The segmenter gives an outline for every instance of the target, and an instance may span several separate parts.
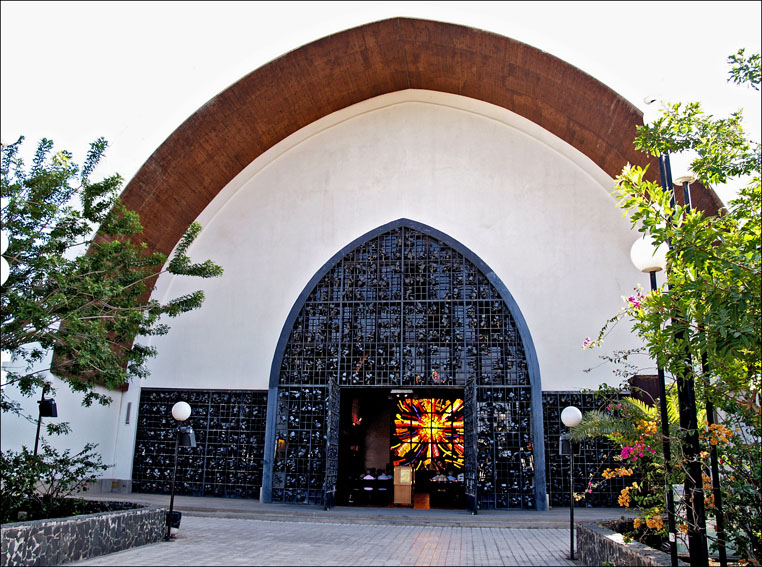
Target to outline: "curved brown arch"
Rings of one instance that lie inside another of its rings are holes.
[[[424,89],[466,96],[504,107],[538,124],[582,152],[613,178],[627,162],[643,165],[649,161],[632,146],[636,126],[642,124],[642,113],[626,100],[595,79],[559,59],[530,46],[496,34],[453,24],[406,18],[394,18],[357,27],[307,44],[251,72],[196,111],[154,152],[123,191],[122,200],[127,207],[140,213],[145,230],[142,238],[152,249],[169,254],[187,227],[228,182],[259,155],[295,131],[331,113],[370,98],[405,89]],[[695,191],[695,206],[715,213],[722,204],[713,192],[701,188]]]

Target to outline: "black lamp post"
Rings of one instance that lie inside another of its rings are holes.
[[[694,383],[690,370],[692,363],[690,352],[686,350],[685,369],[677,378],[680,424],[681,429],[686,431],[684,454],[687,466],[684,483],[684,497],[686,501],[686,511],[688,526],[688,539],[690,562],[691,567],[703,567],[708,565],[708,554],[706,534],[706,521],[702,480],[702,469],[699,457],[700,453],[697,412]],[[659,159],[661,183],[664,190],[672,193],[671,204],[675,206],[676,200],[674,189],[671,185],[672,175],[669,154],[662,154]],[[684,204],[689,212],[691,207],[689,187],[689,181],[693,179],[690,175],[674,180],[683,187]],[[676,334],[677,339],[683,338],[683,332]]]
[[[724,519],[717,450],[716,446],[710,444],[709,448],[712,485],[712,489],[715,500],[715,518],[717,526],[718,550],[721,567],[727,567],[727,556],[725,540]],[[685,206],[690,212],[691,206],[690,184],[696,182],[696,177],[689,166],[686,171],[674,178],[673,183],[682,188]],[[706,419],[709,426],[715,424],[715,409],[711,400],[707,399],[706,404]],[[702,358],[702,370],[705,374],[707,370],[705,354]],[[703,532],[706,537],[705,526]]]
[[[562,452],[568,450],[570,467],[570,550],[569,559],[574,560],[574,473],[574,466],[573,462],[574,450],[574,444],[571,440],[567,433],[568,447],[564,450],[562,438]],[[568,406],[562,410],[561,416],[561,420],[570,430],[581,422],[582,418],[582,413],[576,406]]]
[[[671,465],[671,455],[669,421],[667,411],[667,399],[664,370],[661,365],[657,365],[661,421],[662,443],[665,473],[665,497],[668,519],[668,529],[671,563],[672,567],[676,567],[678,558],[676,542],[674,496],[670,479]],[[657,289],[656,272],[666,269],[666,254],[668,250],[668,245],[664,244],[656,248],[650,240],[642,238],[633,243],[630,254],[631,259],[636,268],[641,271],[649,274],[651,292]]]
[[[166,530],[165,541],[169,541],[179,528],[181,517],[181,513],[173,510],[179,446],[192,447],[196,446],[194,430],[189,426],[178,425],[176,433],[174,459],[174,465],[171,486],[170,506],[166,518]],[[172,409],[172,416],[179,422],[183,422],[189,418],[191,413],[191,409],[190,405],[183,401],[175,403]]]
[[[36,434],[34,452],[34,456],[37,456],[38,451],[41,423],[43,417],[58,417],[56,404],[54,398],[45,398],[45,395],[48,390],[48,387],[43,387],[42,395],[40,401],[38,399],[39,409]]]

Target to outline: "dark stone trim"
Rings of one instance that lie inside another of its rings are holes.
[[[160,541],[164,535],[166,510],[158,507],[146,507],[138,509],[123,510],[62,518],[30,521],[2,525],[2,547],[0,565],[56,565],[90,558]]]
[[[669,554],[653,548],[639,542],[624,543],[622,535],[608,528],[602,523],[576,523],[578,558],[582,565],[589,566],[599,566],[607,562],[614,565],[625,565],[633,567],[667,567],[671,565],[671,559]],[[685,562],[678,560],[678,566],[688,566]]]
[[[277,413],[278,388],[277,384],[270,386],[268,397],[267,417],[265,439],[263,466],[262,493],[259,500],[266,503],[272,503],[272,488],[275,442],[275,437]],[[283,354],[279,340],[278,349],[276,352],[276,358],[278,358],[277,352],[280,352],[279,360],[282,360]]]

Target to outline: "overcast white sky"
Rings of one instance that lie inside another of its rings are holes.
[[[112,144],[98,174],[118,172],[128,181],[151,154],[196,109],[249,72],[283,54],[321,37],[363,24],[395,16],[415,17],[455,23],[499,33],[553,54],[597,78],[643,110],[643,98],[650,93],[668,101],[700,101],[710,113],[723,116],[743,107],[752,138],[760,139],[760,93],[727,83],[727,56],[744,46],[748,52],[760,52],[761,2],[245,2],[1,2],[1,132],[4,144],[26,136],[26,151],[32,151],[41,137],[53,138],[57,149],[70,149],[81,164],[90,141],[102,135]],[[719,196],[727,200],[728,192],[718,187]]]

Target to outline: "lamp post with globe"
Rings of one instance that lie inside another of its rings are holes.
[[[568,450],[570,467],[570,550],[569,559],[574,560],[574,470],[573,457],[574,451],[573,444],[569,438]],[[568,406],[561,411],[561,420],[570,430],[582,421],[582,413],[576,406]]]
[[[675,523],[674,495],[670,479],[671,465],[671,452],[669,422],[667,410],[667,397],[664,371],[661,365],[657,363],[658,382],[663,454],[665,475],[665,493],[668,522],[669,544],[671,563],[673,567],[677,566],[677,553]],[[650,288],[652,292],[657,289],[656,272],[666,270],[666,258],[669,247],[665,242],[656,248],[651,238],[645,237],[635,241],[631,249],[630,256],[635,267],[642,272],[649,274],[650,282]]]
[[[174,459],[174,465],[171,486],[170,505],[166,520],[166,530],[165,541],[169,541],[171,537],[179,528],[181,513],[173,510],[179,446],[196,447],[195,436],[193,429],[189,426],[178,425],[176,433]],[[179,401],[172,407],[172,415],[174,419],[181,423],[187,420],[191,414],[191,406],[187,403],[183,401]]]

